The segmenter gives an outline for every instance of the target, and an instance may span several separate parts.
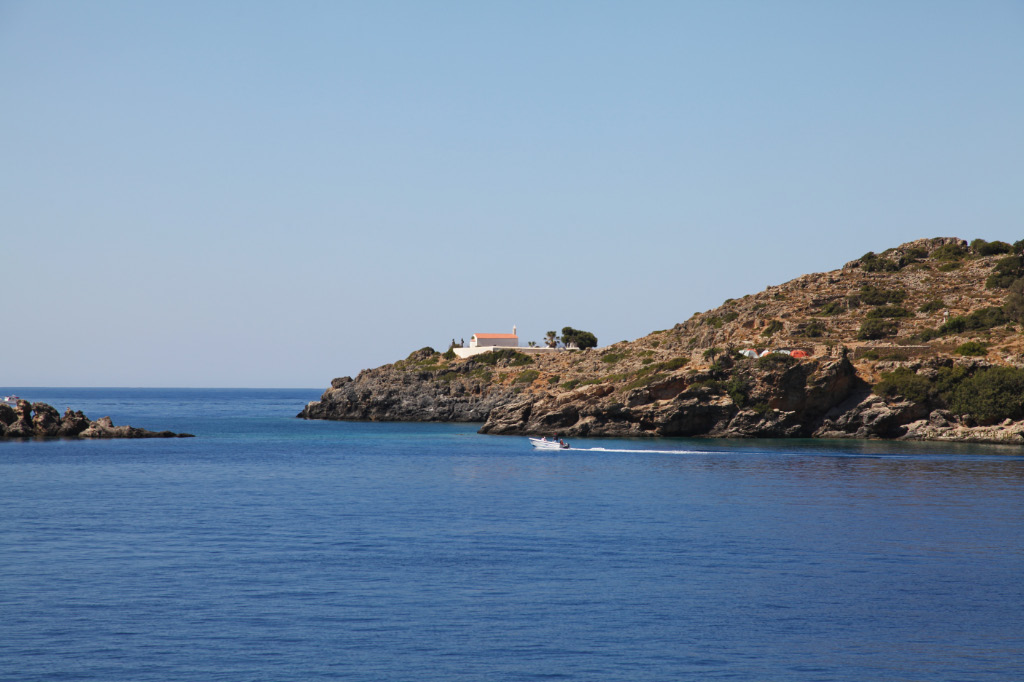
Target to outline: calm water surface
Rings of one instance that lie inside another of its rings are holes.
[[[0,443],[0,680],[288,680],[930,680],[1024,680],[1024,459],[1016,448],[840,442],[664,440],[575,441],[569,452],[533,452],[522,438],[476,435],[476,426],[305,422],[292,417],[321,390],[14,389],[24,397],[155,430],[190,431],[198,437],[179,440]]]

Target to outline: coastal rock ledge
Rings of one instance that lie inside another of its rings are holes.
[[[373,421],[484,422],[495,407],[507,403],[513,396],[513,389],[493,382],[486,366],[472,360],[465,361],[440,368],[436,367],[436,353],[430,349],[422,349],[413,353],[404,361],[361,372],[356,379],[344,377],[334,379],[319,401],[310,402],[296,417],[307,419]]]
[[[192,434],[167,431],[156,432],[126,425],[114,426],[110,417],[106,416],[96,420],[91,420],[80,411],[72,411],[69,407],[62,416],[50,405],[40,402],[31,403],[25,400],[19,399],[15,407],[5,404],[0,404],[0,440],[55,438],[81,439],[144,438],[164,438],[193,437]]]

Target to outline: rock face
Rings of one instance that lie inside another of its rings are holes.
[[[69,407],[62,416],[51,406],[43,402],[30,403],[24,400],[18,400],[16,407],[0,403],[0,439],[57,438],[87,439],[102,438],[153,438],[192,437],[192,434],[183,433],[179,434],[168,431],[155,432],[129,426],[114,426],[109,416],[91,422],[81,411],[72,411]]]
[[[894,439],[904,437],[908,434],[907,424],[928,417],[929,411],[922,405],[909,401],[899,401],[889,402],[878,396],[861,392],[829,412],[823,423],[814,433],[815,438],[883,438]]]
[[[491,373],[485,366],[471,360],[441,369],[433,367],[434,351],[425,349],[414,353],[403,362],[364,371],[354,380],[349,377],[336,378],[318,401],[311,402],[296,416],[307,419],[374,421],[418,421],[473,422],[484,421],[495,407],[508,401],[512,396],[512,390],[490,382]]]
[[[482,421],[482,433],[578,436],[654,436],[870,438],[1024,443],[1024,405],[1004,418],[975,419],[957,392],[959,384],[992,366],[1019,371],[1024,394],[1024,240],[1013,245],[942,237],[914,241],[877,254],[871,252],[835,271],[809,274],[719,306],[659,332],[588,351],[569,351],[529,356],[511,351],[463,360],[425,348],[393,364],[335,380],[319,401],[312,402],[297,416],[309,419],[426,421]],[[879,390],[887,376],[900,371],[904,382],[893,390]]]
[[[725,394],[721,394],[715,378],[705,372],[667,379],[628,391],[616,401],[614,386],[607,384],[581,387],[566,393],[547,393],[523,395],[493,410],[481,429],[481,433],[504,434],[558,434],[564,436],[620,436],[804,437],[810,436],[825,414],[850,394],[858,384],[853,367],[846,359],[826,362],[779,362],[776,367],[760,368],[753,364],[733,369]]]

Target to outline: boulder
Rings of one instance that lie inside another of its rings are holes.
[[[870,394],[862,397],[854,405],[840,405],[836,412],[830,413],[831,418],[826,418],[821,426],[815,431],[814,436],[820,438],[900,438],[907,433],[906,425],[917,420],[924,419],[929,415],[929,411],[925,405],[909,401],[897,401],[889,402],[878,396]]]
[[[61,426],[61,418],[56,409],[49,405],[41,402],[32,403],[32,409],[33,413],[32,420],[33,427],[36,436],[43,437],[52,437],[57,436]]]
[[[89,419],[80,411],[72,411],[71,408],[67,408],[61,420],[60,427],[57,434],[58,436],[67,438],[79,436],[83,431],[87,429],[90,423]]]

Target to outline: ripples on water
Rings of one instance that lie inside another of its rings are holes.
[[[0,443],[0,680],[1009,680],[1024,679],[1024,461],[1014,448],[906,444],[785,441],[575,441],[569,452],[536,452],[520,438],[478,436],[470,425],[308,423],[293,418],[314,391],[172,391],[107,389],[14,389],[21,395],[143,427],[194,432],[195,440]]]

